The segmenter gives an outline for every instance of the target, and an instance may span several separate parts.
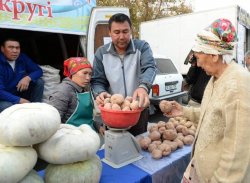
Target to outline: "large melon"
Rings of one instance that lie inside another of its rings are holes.
[[[31,147],[7,147],[3,145],[0,144],[0,183],[16,183],[22,179],[31,171],[35,164],[37,160],[37,154],[35,150]]]
[[[56,132],[60,125],[61,121],[59,113],[56,108],[50,105],[43,103],[27,103],[23,104],[17,104],[10,107],[4,110],[0,115],[0,143],[5,145],[12,146],[28,146],[42,142],[46,140]]]
[[[50,164],[46,169],[45,174],[45,182],[48,183],[97,183],[99,182],[102,170],[102,165],[100,160],[99,157],[95,155],[90,159],[82,162],[72,163],[74,164],[58,165],[54,165]]]
[[[22,180],[17,183],[44,183],[44,181],[38,174],[35,170],[31,170]]]
[[[54,135],[44,142],[35,146],[36,149],[40,158],[52,164],[65,164],[77,162],[86,160],[90,158],[95,155],[99,148],[100,144],[100,139],[98,135],[90,126],[85,124],[78,127],[72,125],[66,124],[61,124],[59,129]]]

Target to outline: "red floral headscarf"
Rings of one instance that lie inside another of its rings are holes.
[[[66,77],[70,77],[77,72],[82,69],[87,68],[91,68],[92,70],[92,67],[90,63],[87,59],[88,58],[82,57],[72,57],[64,61],[64,74]]]
[[[235,28],[232,24],[228,19],[218,19],[212,23],[213,24],[208,27],[208,31],[210,29],[214,34],[218,36],[221,40],[222,41],[226,43],[232,42],[236,42],[237,41],[237,37]]]
[[[196,52],[203,52],[207,54],[214,54],[218,55],[233,54],[233,50],[235,45],[237,41],[237,36],[235,28],[232,24],[228,19],[221,18],[216,20],[208,27],[199,33],[197,35],[196,41],[194,47],[191,49]]]

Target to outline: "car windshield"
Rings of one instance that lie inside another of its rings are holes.
[[[167,74],[165,73],[170,74],[177,74],[178,72],[176,68],[170,59],[155,58],[156,63],[158,70],[159,74],[165,74],[163,73]]]

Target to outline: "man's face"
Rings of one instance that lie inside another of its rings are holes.
[[[20,46],[19,42],[15,41],[6,41],[4,45],[2,47],[1,45],[1,50],[2,52],[5,56],[8,61],[13,61],[17,59],[20,54]]]
[[[128,45],[130,41],[131,35],[131,29],[128,22],[126,21],[122,23],[117,22],[113,22],[111,25],[111,29],[109,33],[113,43],[118,53],[123,53],[125,52]]]

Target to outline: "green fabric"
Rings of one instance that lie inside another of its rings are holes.
[[[78,101],[77,101],[78,103],[76,108],[74,112],[67,121],[66,123],[69,124],[76,126],[79,126],[83,124],[87,124],[90,125],[94,130],[93,123],[93,104],[91,99],[91,95],[90,92],[86,92],[82,93],[77,93],[77,97]]]

